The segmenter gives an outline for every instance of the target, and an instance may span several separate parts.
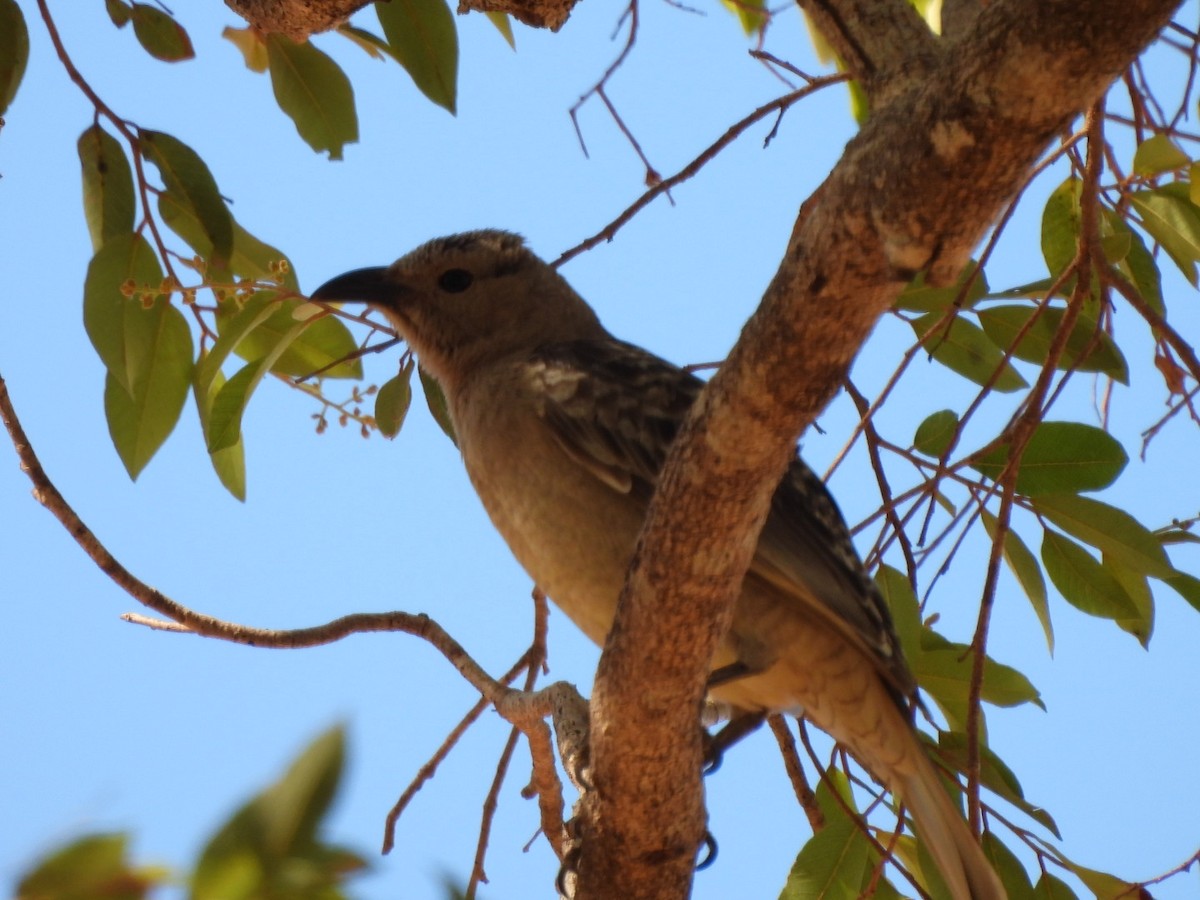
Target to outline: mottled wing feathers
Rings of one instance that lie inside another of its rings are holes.
[[[537,400],[537,410],[569,457],[616,491],[650,495],[679,426],[704,385],[698,378],[636,346],[613,339],[548,345],[539,349],[526,364],[525,377]],[[821,480],[797,456],[777,490],[751,571],[826,620],[872,658],[901,707],[905,707],[916,687],[903,658],[886,605],[858,559],[842,516]]]

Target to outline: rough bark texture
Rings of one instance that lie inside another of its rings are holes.
[[[646,524],[616,620],[603,655],[593,696],[592,759],[595,790],[590,793],[577,892],[578,898],[680,898],[688,895],[693,861],[705,828],[696,719],[712,649],[725,628],[771,494],[800,434],[832,396],[861,344],[910,278],[922,270],[933,283],[949,283],[1049,142],[1101,93],[1165,25],[1178,0],[1098,0],[1088,3],[1039,0],[992,0],[969,17],[955,38],[916,37],[905,0],[801,0],[836,47],[856,55],[874,112],[830,176],[800,212],[784,261],[737,345],[707,389],[676,444]],[[895,26],[904,39],[877,32]]]

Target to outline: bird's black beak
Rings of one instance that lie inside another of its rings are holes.
[[[327,301],[362,302],[386,306],[392,304],[403,291],[403,287],[387,277],[390,270],[386,267],[370,267],[353,270],[338,276],[326,282],[309,295],[312,300]]]

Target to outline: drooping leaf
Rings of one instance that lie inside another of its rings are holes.
[[[330,160],[342,160],[344,145],[358,141],[358,127],[353,90],[347,76],[331,58],[307,42],[300,44],[280,34],[270,34],[266,39],[269,69],[274,93],[279,106],[292,120],[301,138],[316,152],[327,152]]]
[[[418,366],[418,373],[427,405],[435,421],[456,447],[457,443],[452,420],[449,413],[447,398],[439,383],[422,368]]]
[[[238,440],[230,446],[209,454],[211,464],[223,486],[237,499],[244,502],[246,497],[246,475],[244,442],[240,434]],[[207,432],[210,411],[213,399],[226,382],[224,374],[218,369],[202,381],[198,374],[205,368],[203,356],[196,366],[196,376],[193,380],[193,393],[200,419],[202,432]]]
[[[1135,174],[1145,176],[1155,176],[1190,165],[1190,159],[1166,134],[1156,134],[1139,144],[1133,157],[1133,170]]]
[[[1034,897],[1038,900],[1078,900],[1077,895],[1068,885],[1048,872],[1043,872],[1034,888]]]
[[[1050,653],[1054,651],[1054,635],[1049,609],[1046,585],[1040,568],[1035,557],[1015,531],[1010,528],[1006,533],[1002,554],[1006,563],[1020,584],[1043,628]],[[986,511],[982,511],[982,520],[987,534],[994,542],[996,538],[998,523],[996,517]]]
[[[1039,424],[1024,448],[1015,487],[1019,493],[1031,496],[1043,494],[1099,490],[1112,484],[1128,462],[1128,456],[1118,441],[1102,429],[1081,423],[1065,422],[1044,422]],[[971,465],[983,475],[994,480],[999,478],[1009,460],[1012,445],[1005,442],[972,460]]]
[[[374,34],[366,30],[346,23],[337,28],[337,32],[348,39],[374,59],[385,60],[391,55],[386,41]]]
[[[989,830],[982,835],[982,845],[984,854],[991,863],[993,869],[999,877],[1006,890],[1009,900],[1032,900],[1032,885],[1024,867],[1016,856]]]
[[[1113,232],[1123,232],[1127,234],[1130,242],[1128,250],[1122,260],[1116,264],[1117,270],[1133,284],[1147,304],[1161,315],[1165,311],[1161,289],[1161,274],[1156,260],[1147,248],[1140,234],[1129,227],[1126,221],[1111,210],[1103,209],[1102,221],[1107,229]]]
[[[159,324],[152,312],[167,302],[159,293],[163,277],[157,258],[147,241],[139,235],[130,233],[111,237],[97,252],[89,264],[84,287],[84,324],[91,342],[108,370],[127,393],[132,394],[135,384],[143,378],[152,358],[152,349]],[[125,296],[123,285],[130,290],[132,296]],[[152,304],[150,311],[146,307],[147,301]]]
[[[1128,513],[1095,499],[1065,494],[1047,494],[1035,498],[1034,511],[1069,534],[1097,548],[1130,568],[1156,578],[1170,578],[1175,572],[1162,547],[1153,534]]]
[[[141,131],[139,141],[143,153],[158,169],[168,194],[181,206],[189,211],[199,222],[212,247],[209,259],[213,265],[222,266],[227,265],[233,246],[233,219],[206,164],[194,150],[172,136],[159,132]]]
[[[922,651],[920,640],[923,628],[921,621],[919,604],[908,577],[893,567],[882,563],[876,572],[874,580],[889,609],[895,630],[907,659],[911,665]]]
[[[376,395],[374,419],[380,431],[385,437],[393,438],[399,433],[411,404],[412,395],[411,378],[415,364],[410,360],[401,372],[383,384]]]
[[[515,37],[513,31],[510,17],[506,13],[500,12],[487,12],[486,15],[491,22],[504,38],[511,48],[515,50]]]
[[[978,313],[985,334],[1001,348],[1011,348],[1016,358],[1044,365],[1067,310],[1060,307],[1048,307],[1030,324],[1030,320],[1038,312],[1036,307],[1022,304],[991,307]],[[1105,373],[1122,384],[1128,384],[1128,368],[1124,358],[1113,339],[1099,327],[1095,319],[1084,313],[1078,317],[1057,364],[1056,368]],[[1028,324],[1028,329],[1014,346],[1017,337]]]
[[[1198,612],[1200,612],[1200,578],[1181,572],[1177,572],[1169,577],[1162,579],[1167,585],[1171,587]]]
[[[930,415],[919,425],[914,436],[914,447],[924,455],[934,458],[940,458],[949,448],[957,430],[959,419],[958,414],[950,410],[941,410]]]
[[[764,0],[721,0],[723,6],[737,16],[744,32],[748,36],[760,33],[765,26],[769,17],[766,11]]]
[[[173,62],[191,59],[195,54],[189,37],[186,31],[174,18],[155,6],[136,2],[132,5],[131,17],[135,34],[139,42],[148,53],[162,61]]]
[[[980,780],[982,785],[1008,801],[1044,826],[1057,837],[1061,837],[1054,819],[1043,809],[1030,803],[1025,797],[1023,790],[1015,774],[985,743],[979,747],[980,767]],[[940,731],[938,735],[939,752],[960,772],[966,772],[968,764],[967,741],[965,733]]]
[[[1193,286],[1197,285],[1196,263],[1200,260],[1200,210],[1189,198],[1186,186],[1168,184],[1153,189],[1131,193],[1129,197],[1132,205],[1139,215],[1146,231],[1163,249]]]
[[[1134,605],[1137,613],[1134,617],[1115,619],[1116,624],[1123,630],[1137,638],[1144,648],[1148,648],[1149,642],[1153,632],[1155,611],[1153,597],[1151,593],[1146,575],[1119,562],[1107,554],[1103,554],[1102,564],[1105,569],[1114,576]]]
[[[29,35],[23,15],[15,0],[0,0],[0,115],[4,114],[13,100],[24,75],[29,55]]]
[[[1079,201],[1081,186],[1080,180],[1071,176],[1052,192],[1044,207],[1041,228],[1041,245],[1044,260],[1052,277],[1058,277],[1076,257],[1081,224]]]
[[[956,731],[964,730],[974,656],[966,645],[949,641],[927,627],[922,634],[923,652],[913,664],[914,673],[922,687],[937,701]],[[982,700],[996,706],[1009,707],[1031,702],[1044,710],[1040,694],[1027,677],[1017,670],[988,657],[985,661],[980,696]]]
[[[1062,535],[1047,528],[1042,545],[1041,553],[1044,566],[1052,582],[1063,597],[1079,610],[1094,616],[1111,619],[1134,619],[1138,614],[1136,606],[1115,577],[1079,545]]]
[[[122,0],[105,0],[106,10],[113,24],[119,28],[123,28],[129,21],[132,15],[132,10],[130,6]]]
[[[227,26],[222,31],[222,37],[230,41],[242,53],[245,64],[250,70],[260,74],[267,71],[269,63],[266,45],[261,34],[251,27],[243,28],[234,28]]]
[[[806,842],[797,855],[779,900],[857,900],[861,892],[862,878],[870,873],[872,852],[870,844],[859,825],[846,811],[856,809],[852,792],[843,773],[832,768],[817,787],[815,800],[825,818],[825,827]]]
[[[959,316],[948,322],[943,322],[944,315],[933,311],[913,320],[911,324],[926,351],[937,361],[977,384],[983,385],[992,384],[993,389],[1003,392],[1011,392],[1027,387],[1027,382],[1004,357],[1002,352],[979,327]]]
[[[95,123],[82,133],[76,145],[81,163],[84,211],[93,245],[93,251],[97,251],[108,239],[117,235],[130,233],[134,230],[136,208],[133,182],[130,165],[118,141]]]
[[[393,2],[376,4],[375,8],[392,55],[409,74],[415,84],[430,100],[454,114],[456,110],[458,43],[454,18],[445,0],[393,0]]]
[[[1091,869],[1072,863],[1068,862],[1068,867],[1093,893],[1096,900],[1127,900],[1131,897],[1140,897],[1139,888],[1110,874]]]

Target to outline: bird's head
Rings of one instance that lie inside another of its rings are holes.
[[[449,389],[480,367],[551,343],[607,337],[594,312],[557,272],[529,251],[520,236],[500,230],[480,230],[431,240],[388,266],[358,269],[331,279],[311,294],[313,300],[365,302],[380,310],[418,355],[423,366]]]

